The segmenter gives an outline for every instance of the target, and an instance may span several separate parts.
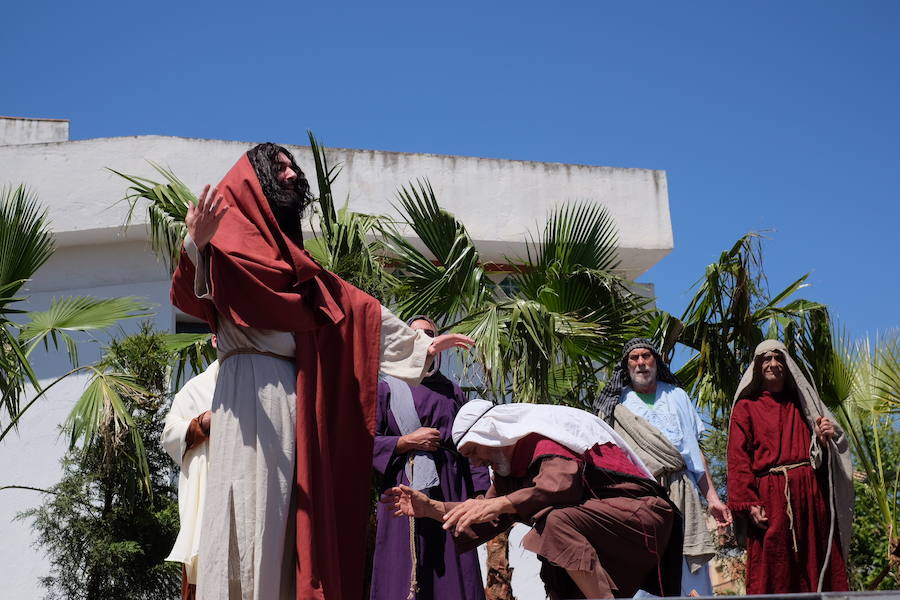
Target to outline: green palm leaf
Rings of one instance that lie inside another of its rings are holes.
[[[398,314],[405,318],[417,314],[433,315],[444,325],[457,315],[477,310],[488,297],[493,286],[480,263],[479,253],[463,225],[450,213],[440,208],[430,183],[425,180],[403,187],[398,193],[398,208],[405,223],[415,234],[434,259],[429,257],[405,237],[396,226],[384,226],[382,230],[386,248],[391,254],[397,267],[405,274],[399,279],[407,293],[398,300]]]
[[[122,319],[149,315],[144,303],[137,298],[132,297],[101,299],[86,297],[54,298],[48,311],[29,313],[29,321],[21,326],[20,339],[28,348],[28,355],[40,342],[47,348],[51,339],[56,349],[58,347],[61,339],[67,348],[73,365],[78,365],[76,342],[67,332],[104,329],[112,326]]]
[[[148,224],[151,246],[155,252],[165,260],[170,272],[174,272],[177,265],[183,240],[187,232],[184,222],[189,204],[197,202],[196,196],[189,189],[171,170],[150,161],[151,165],[168,183],[160,183],[150,179],[122,173],[113,169],[109,170],[131,183],[123,200],[129,203],[129,211],[126,221],[126,228],[133,220],[135,211],[142,200],[147,202]]]
[[[7,298],[15,294],[24,282],[32,278],[34,274],[50,257],[54,250],[53,238],[49,230],[45,210],[40,208],[35,196],[22,185],[15,187],[4,187],[0,192],[0,287],[3,291],[0,297]]]
[[[217,353],[211,342],[211,334],[188,334],[158,334],[166,351],[172,355],[176,366],[173,368],[174,378],[173,388],[177,389],[181,387],[187,372],[200,373],[217,358]]]
[[[147,393],[131,376],[113,373],[105,373],[97,369],[91,369],[93,373],[91,380],[64,423],[64,428],[69,432],[70,448],[74,448],[79,441],[85,446],[98,442],[104,446],[106,457],[125,456],[133,471],[133,477],[145,490],[150,491],[150,479],[146,453],[141,437],[123,397],[134,396]]]

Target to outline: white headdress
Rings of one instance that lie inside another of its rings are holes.
[[[649,475],[649,471],[627,443],[603,420],[581,409],[556,405],[515,403],[495,405],[485,400],[477,399],[462,405],[454,421],[452,437],[458,448],[469,442],[489,447],[513,446],[518,440],[534,432],[553,440],[580,455],[598,444],[612,443],[620,448]]]

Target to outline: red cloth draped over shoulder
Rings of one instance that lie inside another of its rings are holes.
[[[296,446],[296,503],[297,599],[357,600],[362,597],[369,495],[380,350],[381,303],[318,265],[304,249],[282,235],[246,153],[222,180],[217,189],[229,206],[208,248],[208,279],[213,300],[197,298],[194,292],[194,266],[184,251],[173,278],[172,303],[185,312],[206,320],[215,332],[218,318],[226,318],[241,326],[295,332],[297,377]]]
[[[524,476],[530,466],[536,461],[549,456],[557,456],[581,462],[588,460],[596,468],[622,473],[643,478],[647,477],[622,449],[611,443],[597,444],[582,455],[577,455],[570,449],[547,437],[537,434],[530,434],[517,442],[511,460],[511,468],[513,473],[518,476]]]

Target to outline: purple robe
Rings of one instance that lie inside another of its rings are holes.
[[[459,502],[486,492],[492,483],[486,467],[471,467],[468,460],[447,448],[454,448],[451,438],[453,420],[465,399],[460,388],[439,372],[424,379],[420,385],[411,388],[416,411],[423,427],[435,428],[441,431],[442,448],[433,454],[441,485],[429,490],[431,497],[443,501]],[[485,596],[477,553],[473,550],[458,555],[453,537],[445,532],[437,520],[416,518],[418,598],[440,600],[483,600]],[[388,505],[378,504],[377,527],[370,600],[405,600],[408,594],[411,565],[409,542],[409,520],[404,517],[394,517]],[[401,433],[390,409],[390,387],[383,380],[378,387],[376,431],[373,466],[382,475],[381,486],[383,490],[401,483],[408,484],[404,469],[406,456],[394,452]]]

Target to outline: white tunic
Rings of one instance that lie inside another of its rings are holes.
[[[219,365],[215,360],[204,372],[188,381],[174,397],[171,407],[166,417],[160,443],[164,449],[181,468],[178,483],[178,499],[180,528],[174,547],[166,560],[184,563],[188,582],[196,584],[196,569],[200,543],[200,533],[208,469],[209,445],[206,441],[188,450],[186,446],[186,435],[191,421],[211,408]]]

